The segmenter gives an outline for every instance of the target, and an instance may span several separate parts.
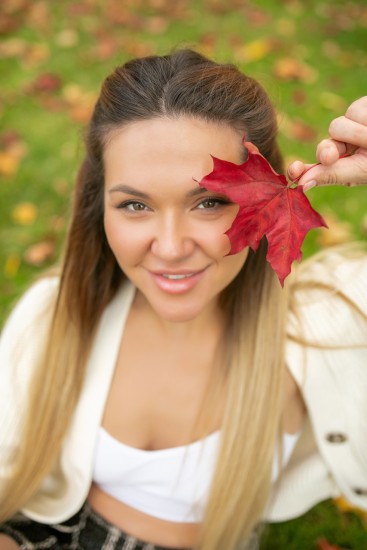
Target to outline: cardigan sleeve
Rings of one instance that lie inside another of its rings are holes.
[[[298,516],[322,500],[342,494],[348,501],[363,509],[367,509],[367,294],[367,258],[365,254],[346,255],[338,251],[329,251],[302,268],[297,276],[295,300],[297,305],[291,309],[289,320],[289,337],[286,350],[287,365],[299,386],[305,402],[308,414],[306,430],[286,469],[281,483],[274,496],[270,516],[273,521],[280,521]]]
[[[4,326],[0,339],[0,480],[0,486],[7,477],[11,463],[19,442],[21,426],[27,399],[27,391],[44,345],[47,335],[52,312],[52,304],[57,291],[58,277],[42,279],[28,290],[15,307]]]

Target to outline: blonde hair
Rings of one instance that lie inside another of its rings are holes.
[[[234,126],[255,144],[277,171],[282,170],[282,161],[276,142],[276,117],[270,101],[260,85],[231,65],[219,65],[190,50],[182,50],[169,56],[144,58],[131,61],[119,68],[105,80],[91,122],[86,142],[86,156],[78,175],[73,215],[64,257],[59,289],[48,339],[31,386],[21,447],[17,455],[13,478],[7,487],[1,503],[1,519],[8,518],[29,500],[53,466],[71,421],[84,379],[86,366],[94,335],[103,311],[114,296],[124,277],[107,243],[103,228],[103,148],[111,131],[135,120],[189,115]],[[222,425],[221,446],[202,528],[199,550],[233,550],[246,542],[261,517],[269,495],[272,459],[277,435],[280,426],[287,296],[266,261],[266,243],[264,239],[256,253],[250,252],[242,271],[221,295],[221,306],[225,313],[226,325],[222,340],[223,360],[220,368],[213,373],[210,392],[212,398],[225,382],[228,391]]]

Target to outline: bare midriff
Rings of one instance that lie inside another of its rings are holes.
[[[103,491],[93,483],[88,496],[88,502],[93,509],[101,516],[124,532],[137,538],[143,541],[149,542],[154,545],[171,548],[184,549],[192,548],[197,544],[199,533],[199,524],[195,523],[182,523],[163,520],[146,514],[117,500]]]

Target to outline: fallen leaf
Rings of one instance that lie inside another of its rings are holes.
[[[4,269],[4,273],[6,277],[11,278],[15,277],[18,272],[21,263],[21,259],[19,255],[15,253],[13,253],[8,256],[5,261]]]
[[[49,93],[53,92],[57,90],[61,87],[61,78],[57,75],[53,73],[43,73],[39,75],[30,86],[30,90],[35,92],[44,93]]]
[[[48,44],[44,43],[38,43],[30,45],[22,58],[22,63],[26,69],[31,69],[47,61],[51,54]]]
[[[236,57],[241,61],[247,62],[258,61],[266,57],[272,50],[273,45],[271,40],[267,39],[259,39],[248,43],[239,48],[236,49]]]
[[[157,35],[164,33],[167,29],[169,25],[169,21],[166,17],[162,16],[155,16],[148,18],[145,24],[145,30],[150,33]]]
[[[11,151],[0,151],[0,174],[7,177],[13,176],[17,171],[19,166],[20,160],[18,156],[13,154]]]
[[[343,497],[340,497],[333,499],[333,501],[337,507],[341,512],[346,513],[352,512],[357,515],[361,517],[364,521],[367,521],[367,512],[356,506],[352,504],[344,498]]]
[[[0,54],[5,58],[19,57],[23,56],[26,52],[29,45],[25,40],[18,38],[12,38],[7,40],[3,40],[0,44]]]
[[[292,120],[289,125],[288,129],[289,137],[302,142],[310,142],[314,141],[317,136],[317,133],[315,129],[301,120]]]
[[[307,98],[307,94],[306,94],[305,90],[301,89],[295,89],[292,94],[292,98],[293,102],[297,105],[302,105],[306,102]]]
[[[347,103],[344,98],[332,92],[326,91],[328,90],[324,90],[320,92],[319,97],[320,104],[324,107],[336,113],[345,112],[347,107]]]
[[[42,241],[29,247],[26,251],[24,255],[24,259],[28,264],[33,266],[37,266],[41,265],[52,258],[55,252],[55,243],[49,240],[45,240],[47,241]]]
[[[283,80],[292,80],[299,81],[307,83],[313,83],[317,78],[317,73],[315,69],[298,59],[294,58],[286,57],[277,60],[274,66],[273,72],[276,77]]]
[[[326,538],[322,538],[317,541],[317,549],[320,550],[346,550],[342,548],[342,547],[330,544]]]
[[[78,44],[79,40],[79,36],[76,30],[70,28],[66,28],[61,31],[56,35],[55,40],[57,45],[63,48],[70,48]]]
[[[28,202],[24,202],[16,205],[12,211],[11,215],[13,220],[20,225],[32,225],[37,217],[38,215],[38,208],[32,203]]]
[[[295,22],[291,19],[287,18],[281,18],[275,21],[275,28],[278,33],[282,36],[293,36],[296,32],[296,26]]]
[[[240,205],[239,211],[231,227],[226,233],[231,243],[231,249],[229,254],[236,254],[248,245],[256,252],[262,237],[266,236],[268,243],[267,259],[278,276],[282,286],[286,276],[290,273],[292,261],[301,259],[301,253],[300,248],[305,237],[309,230],[315,227],[326,226],[325,221],[311,206],[301,186],[295,186],[288,184],[284,175],[277,174],[266,160],[252,143],[246,142],[244,144],[248,151],[248,158],[243,164],[239,165],[213,157],[214,168],[212,172],[203,178],[199,183],[203,187],[226,196],[232,201]]]

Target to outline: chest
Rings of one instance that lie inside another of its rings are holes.
[[[102,424],[115,438],[133,447],[148,450],[162,449],[185,445],[202,437],[203,433],[196,432],[196,421],[204,401],[213,368],[217,359],[214,342],[206,342],[205,346],[172,341],[159,335],[153,331],[144,331],[144,337],[137,338],[137,328],[134,323],[127,323],[125,328],[104,413]],[[220,425],[222,403],[217,403],[209,420],[209,433],[217,430]],[[224,387],[221,400],[224,404]]]

